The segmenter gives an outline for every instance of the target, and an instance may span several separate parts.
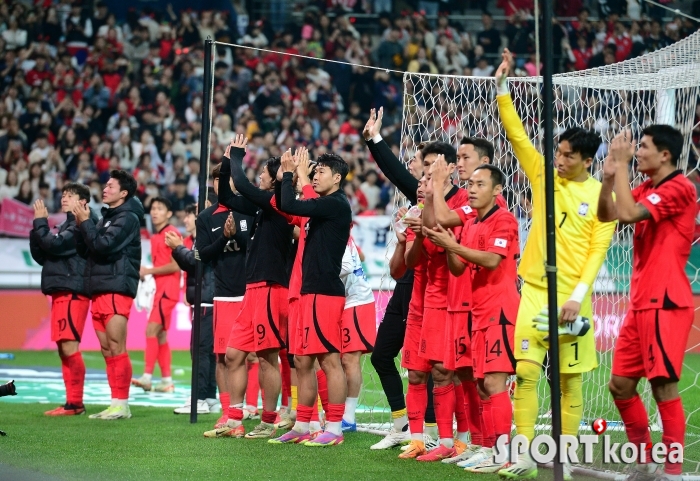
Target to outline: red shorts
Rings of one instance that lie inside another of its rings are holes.
[[[96,331],[105,332],[107,324],[112,317],[116,315],[124,316],[128,320],[134,299],[125,295],[117,293],[101,293],[93,296],[91,308],[92,314],[93,325]]]
[[[233,323],[230,337],[228,341],[228,347],[247,352],[258,352],[270,349],[281,349],[286,347],[288,312],[288,289],[278,284],[269,285],[261,284],[247,286],[241,310]]]
[[[645,377],[649,379],[664,378],[674,381],[679,381],[690,330],[694,321],[694,309],[689,307],[670,310],[657,309],[629,310],[621,327],[614,351],[612,369],[612,375],[634,378]]]
[[[401,366],[409,370],[424,372],[430,372],[432,368],[428,360],[420,356],[420,348],[422,323],[408,320],[406,326],[401,362]]]
[[[238,316],[241,310],[243,303],[243,297],[235,297],[233,298],[215,298],[213,304],[214,349],[214,354],[225,354],[228,345],[229,339],[234,321]]]
[[[51,342],[66,341],[76,341],[80,342],[86,321],[90,303],[90,298],[84,296],[72,293],[57,293],[51,296],[52,300],[51,317]]]
[[[301,339],[298,332],[299,328],[300,302],[299,298],[289,299],[288,312],[288,350],[289,354],[297,354],[300,350],[301,345],[299,341]]]
[[[445,336],[445,332],[447,321],[447,309],[424,308],[424,318],[421,333],[420,351],[419,355],[433,362],[442,362],[446,356]]]
[[[444,368],[453,371],[462,368],[472,367],[471,338],[471,311],[465,312],[448,312],[445,333],[445,347],[447,351],[444,360]]]
[[[341,353],[341,338],[342,316],[346,297],[315,294],[302,294],[300,300],[300,315],[297,330],[299,351],[295,354],[304,356],[330,353]]]
[[[501,373],[514,374],[516,362],[513,352],[514,332],[516,326],[509,324],[495,324],[485,329],[476,330],[473,332],[471,342],[473,361],[474,376],[478,379],[483,379],[485,374],[490,373]]]
[[[169,298],[165,293],[156,292],[149,317],[148,322],[160,324],[165,331],[169,330],[172,316],[172,312],[177,304],[178,300]]]
[[[342,344],[341,353],[359,352],[366,353],[372,352],[376,338],[376,312],[374,302],[365,304],[344,309],[342,316]]]

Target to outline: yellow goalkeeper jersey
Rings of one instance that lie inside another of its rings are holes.
[[[580,282],[592,287],[603,262],[616,226],[615,222],[603,223],[597,219],[597,210],[601,183],[591,176],[585,182],[575,182],[560,178],[555,169],[554,186],[556,237],[557,291],[569,296]],[[544,194],[544,158],[530,141],[513,104],[510,94],[497,95],[497,102],[502,123],[515,155],[532,186],[532,224],[517,273],[527,282],[533,285],[546,288],[547,284],[544,266],[546,257]]]

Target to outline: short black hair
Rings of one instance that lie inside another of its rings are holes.
[[[325,153],[317,158],[316,166],[322,166],[329,167],[334,175],[339,173],[341,177],[341,186],[349,172],[349,168],[346,162],[343,158],[336,154],[332,153]]]
[[[457,154],[455,149],[452,145],[445,142],[438,141],[429,143],[421,150],[423,158],[424,160],[427,155],[433,154],[444,155],[445,161],[449,164],[455,164],[457,159]]]
[[[642,130],[642,134],[651,137],[653,143],[659,151],[667,150],[671,156],[670,164],[674,167],[678,165],[678,161],[682,153],[683,147],[685,142],[682,133],[677,129],[669,125],[661,124],[654,124],[646,127]]]
[[[185,215],[194,214],[196,217],[197,209],[197,205],[195,204],[190,204],[186,205],[184,210],[185,214]]]
[[[478,170],[487,170],[490,172],[490,176],[493,183],[493,188],[497,185],[502,185],[500,186],[505,187],[506,177],[504,173],[497,167],[491,164],[482,164],[475,169],[474,172]]]
[[[213,168],[212,173],[212,177],[213,179],[217,179],[220,177],[221,163],[219,163]]]
[[[129,173],[123,170],[112,170],[110,173],[110,177],[118,181],[121,190],[127,191],[127,199],[133,197],[137,189],[137,183],[133,176]]]
[[[579,153],[583,160],[594,157],[602,141],[600,135],[593,131],[584,129],[579,127],[572,127],[563,132],[559,138],[559,142],[568,141],[573,153]]]
[[[479,138],[470,137],[466,137],[461,140],[460,145],[473,145],[474,148],[478,153],[480,157],[486,156],[488,158],[488,162],[492,164],[494,157],[495,153],[495,149],[492,143],[485,139]]]
[[[64,185],[62,189],[62,193],[66,193],[66,192],[77,195],[79,196],[79,200],[84,200],[89,203],[90,199],[90,191],[89,187],[83,184],[75,182],[69,182]]]
[[[272,180],[272,184],[274,185],[276,181],[276,177],[279,169],[281,165],[281,157],[271,157],[266,161],[264,165],[268,172]]]
[[[171,211],[172,213],[172,204],[170,200],[164,197],[159,196],[152,199],[151,204],[151,208],[155,202],[160,203],[164,205],[166,207],[167,211]]]

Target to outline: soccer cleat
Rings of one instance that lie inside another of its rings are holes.
[[[85,409],[84,405],[75,405],[67,403],[64,405],[56,408],[45,412],[44,415],[49,416],[55,417],[60,416],[70,416],[81,415],[85,413]]]
[[[228,415],[226,414],[222,414],[222,415],[217,421],[214,428],[216,429],[224,427],[227,424],[228,420]]]
[[[458,455],[465,451],[466,447],[467,449],[467,444],[455,438],[454,443],[454,448],[456,452],[455,455]]]
[[[625,481],[660,481],[659,478],[662,473],[659,465],[655,463],[649,463],[647,464],[639,464],[631,466],[625,471],[629,474]]]
[[[120,406],[110,407],[107,411],[100,419],[105,420],[130,419],[132,415],[128,406],[129,405],[118,405]]]
[[[512,464],[508,467],[499,471],[499,476],[513,480],[517,480],[536,479],[538,474],[538,466],[528,453],[524,453],[519,455],[517,462]]]
[[[300,433],[293,430],[288,431],[288,432],[277,438],[272,438],[268,440],[268,443],[273,444],[303,444],[310,440],[310,432]]]
[[[327,431],[325,431],[314,439],[309,440],[303,445],[310,447],[321,447],[337,445],[341,444],[345,441],[343,435],[336,435]]]
[[[209,431],[206,431],[203,435],[208,438],[216,438],[227,437],[240,438],[244,437],[245,433],[245,429],[243,424],[234,425],[227,423],[223,427],[214,429]]]
[[[349,423],[342,419],[341,426],[342,432],[356,432],[357,430],[357,424],[355,423]]]
[[[161,381],[156,385],[156,386],[152,387],[152,391],[156,392],[165,393],[171,393],[175,391],[174,383],[170,382],[168,383]],[[206,403],[205,399],[203,402]],[[208,409],[208,404],[207,407]]]
[[[427,453],[416,458],[417,461],[424,462],[434,462],[439,461],[453,457],[456,453],[455,448],[449,448],[441,444],[436,448],[427,452]]]
[[[146,392],[148,392],[152,390],[152,383],[150,379],[147,379],[142,376],[143,377],[137,378],[133,378],[131,381],[131,385],[138,387],[142,389]]]
[[[371,450],[379,450],[388,449],[403,445],[410,443],[411,439],[409,431],[401,431],[397,432],[393,426],[388,435],[383,438],[382,440],[375,444],[370,447]]]
[[[92,414],[87,417],[90,419],[101,419],[103,415],[107,414],[107,412],[112,408],[108,408],[104,410],[97,413]]]
[[[438,440],[427,434],[424,434],[424,441],[425,447],[428,452],[432,450],[438,448],[439,444]]]
[[[425,445],[423,442],[416,440],[411,440],[406,450],[399,455],[399,459],[414,459],[427,453]]]
[[[176,414],[190,414],[191,410],[191,400],[188,398],[183,406],[174,409],[173,412]],[[204,400],[197,400],[197,414],[206,414],[210,413],[208,403]]]
[[[442,463],[449,464],[456,464],[469,459],[481,449],[481,446],[471,445],[467,445],[460,453],[457,447],[457,441],[455,441],[455,447],[458,454],[450,458],[442,460]]]
[[[568,460],[564,462],[563,467],[563,477],[564,481],[572,481],[573,479],[573,469],[571,464]]]
[[[251,431],[245,435],[245,439],[254,439],[271,438],[275,433],[275,428],[273,424],[264,423],[260,423]]]
[[[477,465],[465,468],[465,471],[476,473],[483,473],[490,474],[497,473],[501,470],[509,466],[511,464],[507,460],[499,463],[495,461],[493,455],[492,455]]]
[[[321,429],[316,431],[310,432],[310,436],[309,440],[314,440],[318,437],[324,432],[323,429]]]
[[[208,398],[207,397],[206,402],[208,405],[209,410],[208,412],[213,414],[217,414],[222,412],[222,407],[220,402],[218,399]]]
[[[260,417],[259,413],[257,409],[254,411],[249,410],[246,408],[242,408],[243,414],[243,420],[251,420],[260,419]]]
[[[457,467],[466,468],[478,465],[485,460],[493,456],[492,449],[490,448],[484,448],[482,447],[476,452],[468,459],[457,463]]]
[[[279,429],[291,429],[294,425],[297,419],[289,413],[283,413],[278,415],[278,419],[276,419],[275,427]]]

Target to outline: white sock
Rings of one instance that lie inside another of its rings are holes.
[[[356,416],[355,415],[358,402],[358,397],[353,398],[347,397],[345,404],[345,409],[344,413],[343,418],[347,423],[351,424],[355,423]]]
[[[151,382],[152,378],[152,374],[143,373],[141,380],[145,381],[146,382]]]
[[[289,414],[296,419],[297,413],[297,411],[293,409],[290,409]]]
[[[460,441],[466,444],[468,444],[469,440],[469,433],[467,432],[457,432],[457,434],[456,438]]]
[[[171,384],[173,383],[172,378],[173,377],[162,377],[162,382],[165,384]]]
[[[442,445],[448,448],[453,448],[454,446],[454,442],[452,438],[441,438],[439,441]]]
[[[118,407],[116,406],[120,405],[118,403],[119,400],[115,398],[113,398],[111,399],[110,408]]]
[[[115,399],[113,400],[115,408],[116,407],[127,407],[128,403],[128,399],[122,399],[124,400],[116,399]]]
[[[402,432],[406,430],[408,430],[408,420],[406,415],[401,416],[401,417],[393,419],[393,426],[396,432]]]
[[[235,428],[241,425],[242,424],[241,421],[235,420],[229,418],[228,420],[227,418],[227,426],[230,427]]]
[[[287,401],[287,412],[290,413],[291,413],[292,399],[292,397],[290,396]]]
[[[292,430],[298,433],[304,433],[309,432],[310,423],[306,422],[301,422],[297,420]]]
[[[422,432],[420,433],[411,433],[411,439],[414,440],[422,442],[424,442],[424,436]]]
[[[342,429],[341,422],[327,422],[326,425],[325,430],[339,437],[342,433]]]
[[[321,423],[318,421],[311,421],[309,424],[309,431],[310,433],[314,433],[322,430]]]
[[[432,437],[434,439],[438,438],[438,433],[436,424],[432,426],[425,426],[424,433]]]
[[[254,413],[257,411],[257,407],[255,406],[250,405],[246,405],[245,408],[248,411]]]

